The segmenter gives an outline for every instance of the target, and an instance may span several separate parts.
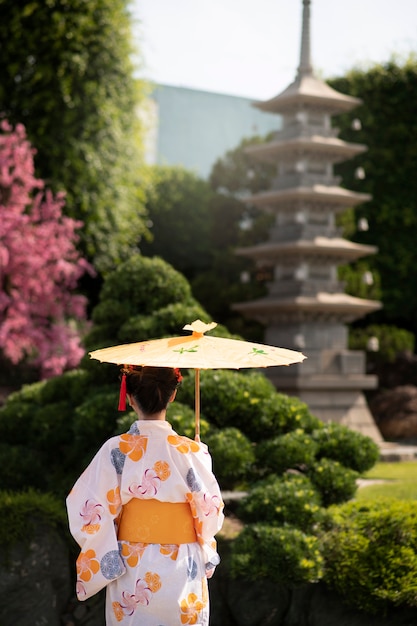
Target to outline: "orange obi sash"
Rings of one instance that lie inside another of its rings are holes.
[[[191,543],[197,541],[192,513],[188,503],[180,503],[162,502],[155,499],[145,499],[133,498],[123,506],[118,532],[118,539],[122,541],[163,544],[176,544]]]

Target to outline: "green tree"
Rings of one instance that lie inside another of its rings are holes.
[[[244,318],[233,309],[233,304],[263,296],[265,291],[265,283],[268,277],[262,269],[255,268],[250,260],[237,254],[237,248],[266,240],[271,217],[243,201],[244,197],[269,187],[274,170],[272,166],[254,162],[244,150],[249,146],[265,140],[257,136],[252,138],[246,138],[234,149],[229,151],[215,163],[210,174],[209,182],[215,194],[212,204],[212,222],[211,239],[212,263],[205,273],[201,273],[192,283],[193,291],[197,297],[213,315],[214,319],[220,320],[232,331],[253,340],[262,340],[262,327],[256,322]]]
[[[359,224],[360,219],[366,219],[369,226],[368,230],[356,229],[351,238],[360,243],[377,245],[379,253],[368,258],[367,263],[380,285],[382,295],[383,309],[371,317],[373,322],[395,325],[417,333],[417,292],[414,287],[417,283],[417,267],[415,261],[415,235],[417,228],[417,213],[416,209],[417,181],[415,174],[415,165],[417,158],[417,146],[414,138],[417,131],[417,122],[414,105],[417,92],[417,59],[411,58],[402,65],[392,60],[382,65],[376,65],[368,69],[354,69],[342,77],[330,81],[332,86],[342,92],[362,98],[363,104],[351,112],[340,116],[334,122],[341,129],[340,138],[368,145],[368,151],[338,166],[337,171],[343,176],[343,185],[350,189],[371,194],[372,200],[355,208],[355,223]],[[364,169],[365,177],[357,176],[358,168]],[[360,126],[354,122],[355,118],[360,120]]]
[[[232,311],[232,303],[260,295],[261,291],[259,283],[255,281],[249,286],[241,283],[241,275],[252,266],[249,261],[235,254],[235,249],[246,236],[245,223],[253,224],[246,206],[237,198],[226,192],[226,186],[221,190],[213,189],[209,183],[181,167],[152,167],[148,181],[146,206],[151,226],[152,240],[143,240],[140,245],[141,253],[151,256],[157,255],[172,265],[189,280],[196,298],[205,308],[213,319],[229,327],[232,332],[260,340],[259,325],[242,320],[241,316]],[[242,150],[237,150],[237,160],[243,154]]]
[[[67,191],[66,210],[68,215],[84,222],[81,245],[84,253],[100,271],[105,271],[122,258],[126,258],[146,230],[142,216],[142,200],[139,190],[139,169],[141,158],[139,143],[141,133],[137,113],[144,87],[133,76],[133,49],[127,0],[1,0],[0,40],[1,44],[0,67],[0,110],[12,124],[24,123],[29,139],[37,149],[35,163],[38,176],[46,181],[54,192]]]
[[[142,253],[151,256],[159,256],[172,265],[190,280],[202,270],[210,266],[211,261],[210,234],[212,230],[212,215],[210,209],[213,194],[207,182],[200,178],[195,174],[181,167],[167,167],[158,166],[151,168],[150,183],[147,189],[146,206],[149,217],[152,240],[144,240],[140,246]]]

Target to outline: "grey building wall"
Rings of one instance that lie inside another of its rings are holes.
[[[165,85],[157,85],[151,94],[147,115],[147,140],[146,151],[148,164],[180,165],[192,170],[202,177],[207,178],[215,161],[228,151],[238,146],[242,139],[257,135],[263,136],[270,132],[281,128],[281,120],[279,116],[260,111],[253,106],[253,99]]]

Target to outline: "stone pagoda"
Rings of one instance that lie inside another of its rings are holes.
[[[333,173],[334,164],[348,159],[366,150],[366,146],[343,141],[337,137],[339,131],[331,126],[331,116],[352,110],[361,100],[337,92],[314,75],[310,57],[310,0],[303,0],[303,17],[300,62],[296,79],[281,93],[272,99],[254,104],[261,110],[281,115],[283,128],[268,142],[247,148],[251,158],[276,164],[276,175],[270,189],[244,200],[274,215],[274,224],[265,243],[238,250],[238,254],[251,258],[259,268],[269,268],[272,276],[266,297],[233,306],[241,313],[262,323],[265,327],[265,343],[301,350],[308,358],[301,364],[265,370],[280,392],[298,397],[308,405],[312,413],[324,421],[337,421],[380,442],[382,438],[368,409],[363,390],[377,387],[377,377],[365,375],[365,353],[347,350],[347,324],[380,308],[380,302],[353,297],[344,293],[344,285],[338,281],[338,266],[377,252],[375,247],[354,243],[342,238],[335,222],[335,216],[340,212],[369,200],[370,196],[342,188]]]

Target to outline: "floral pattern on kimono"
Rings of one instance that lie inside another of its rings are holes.
[[[206,445],[178,435],[166,421],[152,421],[137,420],[127,433],[110,439],[102,447],[77,481],[67,499],[67,508],[71,533],[81,548],[77,563],[77,580],[76,589],[79,600],[85,600],[106,587],[106,623],[112,625],[132,626],[136,625],[167,626],[182,624],[208,625],[209,603],[207,580],[213,573],[220,560],[216,548],[215,535],[223,524],[223,504],[218,484],[212,472],[211,459]],[[123,506],[133,498],[161,500],[161,502],[188,503],[192,514],[197,541],[185,544],[157,544],[141,542],[123,541],[118,540],[118,521]]]

